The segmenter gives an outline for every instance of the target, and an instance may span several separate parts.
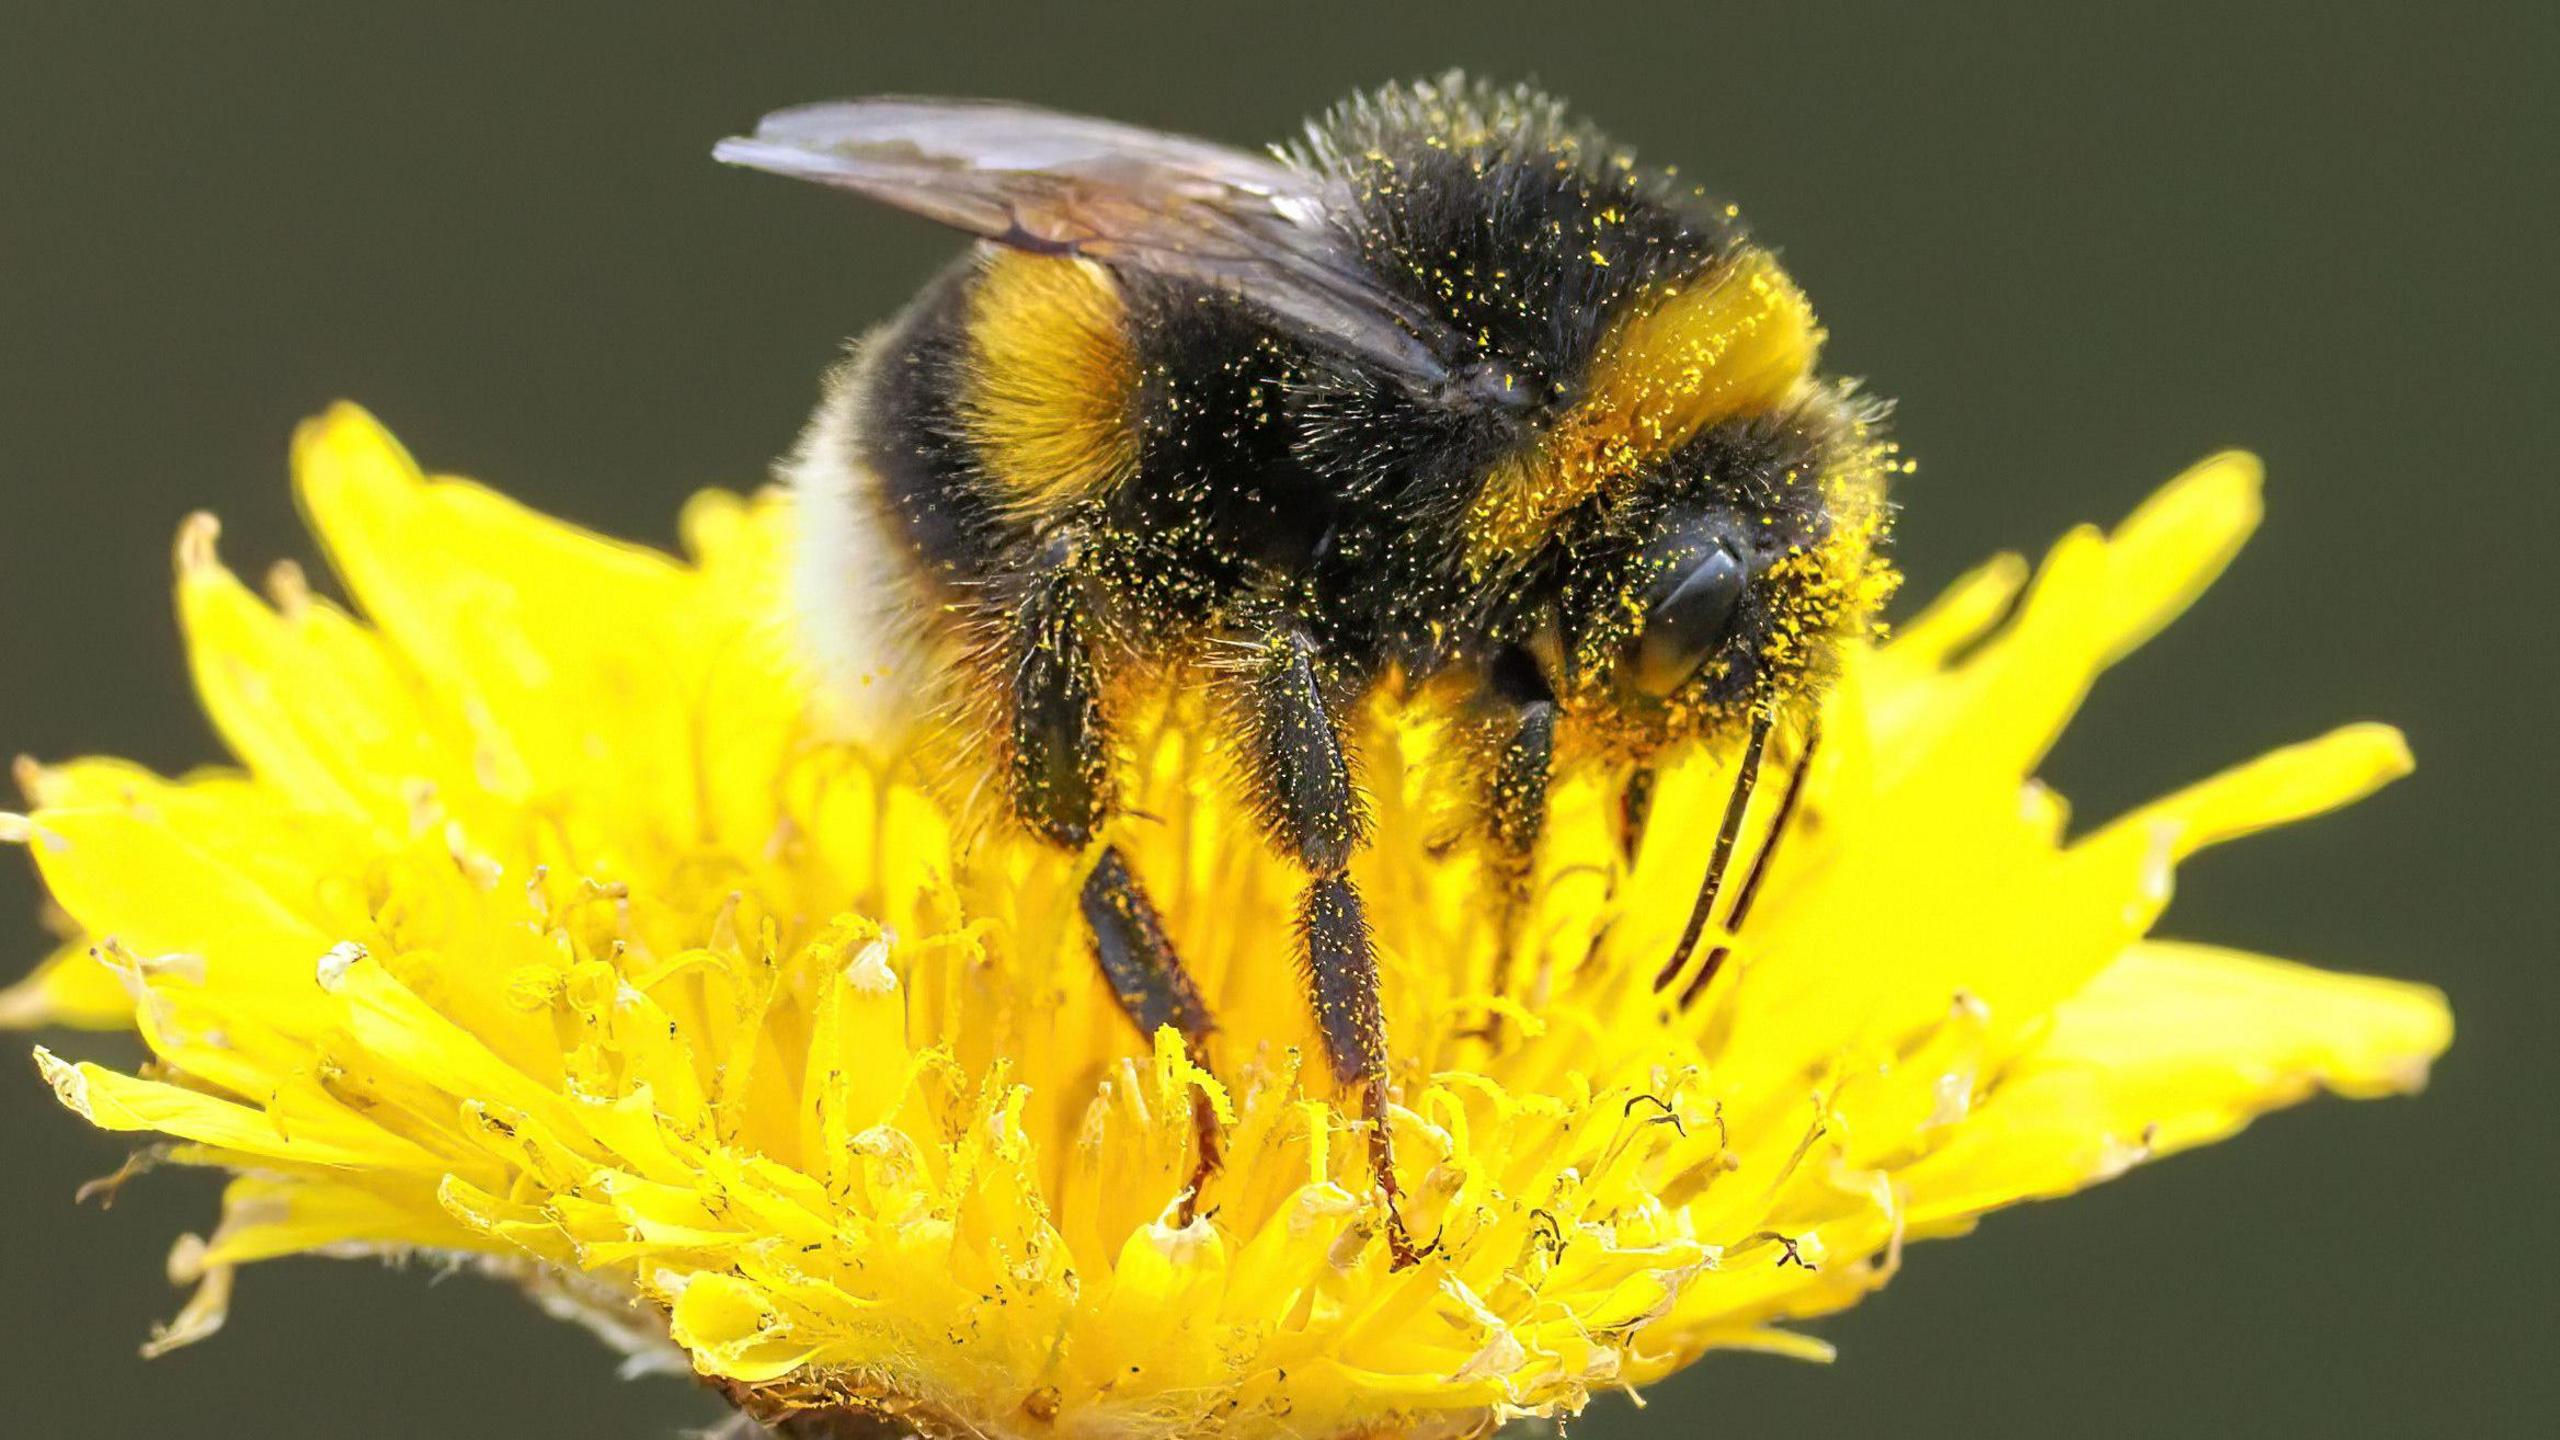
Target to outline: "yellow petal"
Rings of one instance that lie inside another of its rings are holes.
[[[134,1001],[114,972],[93,958],[86,944],[74,944],[59,951],[25,979],[0,990],[0,1029],[22,1029],[53,1025],[82,1029],[113,1030],[129,1028],[134,1022]]]
[[[99,1128],[112,1131],[155,1131],[241,1154],[312,1165],[434,1170],[438,1162],[406,1140],[347,1118],[289,1133],[260,1110],[163,1083],[127,1077],[88,1062],[67,1063],[40,1046],[34,1052],[40,1070],[63,1104]]]
[[[2174,856],[2181,859],[2205,847],[2272,827],[2293,823],[2351,803],[2410,773],[2415,764],[2402,734],[2390,726],[2366,723],[2343,727],[2326,736],[2269,753],[2135,811],[2110,828],[2154,830],[2166,827]]]
[[[33,847],[39,871],[56,902],[93,934],[114,936],[140,955],[200,954],[227,984],[260,991],[309,986],[309,964],[335,942],[307,913],[316,892],[316,877],[306,878],[300,893],[280,893],[251,872],[259,853],[236,821],[195,834],[182,833],[171,821],[183,817],[149,802],[113,809],[50,809],[40,812],[42,829],[49,838]]]
[[[1897,626],[1888,652],[1897,662],[1919,668],[1933,668],[1945,663],[1953,654],[1985,635],[2005,617],[2032,573],[2023,556],[2002,553],[1961,577],[1914,618]]]
[[[1932,1227],[2018,1200],[2060,1194],[2117,1174],[2135,1162],[2227,1136],[2261,1112],[2300,1101],[2321,1089],[2359,1098],[2416,1091],[2453,1034],[2445,997],[2427,986],[2325,972],[2271,959],[2199,946],[2152,942],[2130,951],[2056,1012],[2051,1033],[2008,1072],[1947,1146],[1902,1173],[1914,1227]]]
[[[792,1341],[786,1323],[760,1291],[741,1280],[716,1273],[690,1276],[673,1304],[670,1329],[676,1341],[692,1353],[702,1372],[752,1384],[776,1379],[793,1371],[813,1354],[815,1347]]]
[[[374,636],[327,603],[298,594],[285,614],[260,601],[214,558],[212,522],[201,515],[183,530],[179,544],[179,604],[198,692],[231,749],[257,774],[308,806],[384,827],[400,827],[410,817],[403,793],[436,773],[437,719],[420,707],[415,684]]]
[[[2139,647],[2179,615],[2225,570],[2263,518],[2263,467],[2255,455],[2231,450],[2205,459],[2171,481],[2127,518],[2112,536],[2119,599],[2112,610],[2111,634],[2098,659],[2107,666]]]
[[[275,1257],[329,1250],[398,1253],[416,1249],[451,1250],[471,1245],[472,1234],[420,1200],[434,1188],[426,1185],[393,1196],[317,1180],[251,1176],[234,1181],[224,1194],[224,1220],[208,1241],[201,1260],[209,1266],[232,1266]]]

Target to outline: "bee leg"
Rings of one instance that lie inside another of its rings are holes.
[[[1202,994],[1166,935],[1157,911],[1117,845],[1103,848],[1081,892],[1080,907],[1089,927],[1095,959],[1120,1007],[1144,1036],[1151,1037],[1168,1024],[1181,1034],[1193,1062],[1210,1069],[1209,1043],[1215,1027]],[[1196,1162],[1187,1193],[1178,1210],[1177,1223],[1187,1225],[1194,1218],[1203,1188],[1222,1163],[1221,1140],[1215,1108],[1207,1094],[1195,1088],[1192,1097]]]
[[[1252,642],[1254,657],[1239,667],[1241,682],[1233,694],[1232,723],[1241,733],[1246,784],[1271,845],[1310,874],[1299,917],[1301,958],[1331,1073],[1339,1090],[1357,1093],[1368,1132],[1370,1166],[1385,1203],[1390,1262],[1398,1269],[1417,1263],[1428,1249],[1415,1246],[1402,1218],[1402,1188],[1394,1166],[1389,1103],[1387,1038],[1374,945],[1359,895],[1345,871],[1366,834],[1366,806],[1354,786],[1342,735],[1328,711],[1314,643],[1294,622],[1281,617]]]
[[[1366,805],[1355,789],[1342,736],[1330,716],[1314,643],[1294,622],[1282,618],[1252,643],[1254,657],[1237,668],[1241,684],[1231,693],[1230,724],[1240,733],[1246,791],[1271,846],[1319,879],[1341,874],[1367,835]]]
[[[1302,957],[1333,1079],[1340,1089],[1357,1092],[1368,1131],[1369,1157],[1376,1183],[1385,1202],[1388,1245],[1392,1267],[1400,1270],[1418,1262],[1429,1250],[1415,1245],[1402,1216],[1403,1194],[1394,1163],[1389,1105],[1386,1033],[1374,947],[1358,893],[1346,875],[1314,879],[1303,897],[1300,918]]]
[[[1091,623],[1081,577],[1068,563],[1058,563],[1038,577],[1021,595],[992,668],[1005,687],[1010,732],[1010,793],[1016,816],[1033,831],[1061,848],[1082,851],[1115,808],[1100,679],[1086,635]]]
[[[1080,579],[1070,563],[1051,567],[1020,598],[1001,672],[1009,678],[1012,800],[1017,817],[1030,828],[1061,848],[1082,851],[1114,810],[1099,676],[1085,635],[1090,626]],[[1166,935],[1158,914],[1117,845],[1104,847],[1079,897],[1098,965],[1119,1005],[1146,1038],[1168,1023],[1181,1032],[1194,1063],[1209,1068],[1208,1039],[1214,1028],[1204,1000]],[[1178,1218],[1189,1224],[1203,1188],[1220,1163],[1220,1140],[1214,1104],[1196,1089],[1192,1098],[1197,1161]]]
[[[1501,743],[1487,774],[1483,811],[1493,876],[1499,887],[1499,934],[1490,983],[1494,995],[1508,995],[1533,881],[1536,856],[1545,825],[1557,710],[1553,700],[1541,698],[1518,702],[1504,719],[1509,734]],[[1504,1028],[1500,1012],[1488,1016],[1484,1032],[1487,1042],[1498,1045]],[[1543,993],[1546,977],[1543,964],[1531,997]]]
[[[1658,774],[1653,767],[1640,765],[1629,772],[1618,796],[1618,838],[1622,859],[1631,867],[1636,860],[1651,812]]]

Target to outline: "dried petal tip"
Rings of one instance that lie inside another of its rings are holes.
[[[867,942],[846,966],[844,972],[847,983],[860,993],[871,996],[881,996],[893,993],[898,987],[897,977],[889,965],[890,937],[882,935]]]
[[[211,573],[221,568],[216,548],[222,529],[219,519],[211,512],[197,511],[186,517],[179,527],[174,548],[176,567],[182,577]]]
[[[168,1273],[173,1285],[195,1285],[194,1292],[179,1314],[166,1324],[154,1327],[150,1339],[139,1349],[144,1358],[155,1358],[211,1337],[221,1329],[226,1319],[233,1286],[234,1266],[212,1263],[209,1243],[196,1235],[182,1235],[173,1247],[168,1263]]]
[[[369,951],[361,944],[347,940],[333,946],[320,957],[316,967],[316,980],[321,989],[333,993],[339,991],[349,971],[353,966],[369,957]]]
[[[311,593],[307,575],[299,564],[289,559],[277,561],[270,569],[267,578],[267,595],[276,609],[288,618],[297,618],[306,611],[310,603]]]

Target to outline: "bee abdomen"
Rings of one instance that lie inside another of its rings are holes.
[[[1078,499],[1103,494],[1137,472],[1141,439],[1135,413],[1139,374],[1118,283],[1101,266],[1079,259],[996,249],[985,256],[971,287],[966,313],[966,361],[957,419],[986,476],[1006,502],[1044,513]]]

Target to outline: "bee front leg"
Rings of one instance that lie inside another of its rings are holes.
[[[1388,1243],[1394,1267],[1411,1266],[1427,1252],[1414,1244],[1402,1218],[1402,1189],[1394,1164],[1388,1088],[1388,1049],[1375,948],[1358,893],[1346,870],[1367,835],[1366,805],[1353,782],[1342,731],[1330,712],[1315,644],[1295,622],[1281,616],[1245,645],[1251,657],[1239,664],[1230,696],[1230,725],[1240,733],[1245,785],[1270,844],[1311,876],[1299,914],[1301,958],[1331,1073],[1338,1088],[1356,1094],[1369,1129],[1369,1153],[1375,1181],[1385,1201]]]
[[[1091,623],[1081,577],[1070,564],[1058,564],[1029,586],[1012,618],[1002,672],[1009,677],[1011,797],[1018,820],[1060,848],[1081,852],[1118,808],[1110,773],[1107,720],[1090,642]],[[1118,845],[1105,845],[1097,856],[1079,897],[1096,961],[1116,1001],[1145,1038],[1170,1024],[1182,1035],[1193,1062],[1210,1069],[1208,1045],[1215,1026],[1203,996],[1167,936],[1156,909]],[[1194,1091],[1195,1167],[1177,1218],[1188,1225],[1207,1182],[1221,1165],[1220,1138],[1213,1101]]]

